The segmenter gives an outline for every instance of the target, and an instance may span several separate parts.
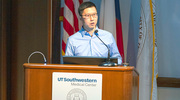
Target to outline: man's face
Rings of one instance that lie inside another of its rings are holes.
[[[82,14],[83,27],[88,31],[96,28],[97,20],[98,20],[97,11],[95,7],[92,7],[88,8],[84,9],[84,10]]]

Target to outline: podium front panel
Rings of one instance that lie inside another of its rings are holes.
[[[25,100],[52,100],[52,73],[55,72],[75,73],[79,73],[102,74],[102,100],[138,100],[139,84],[139,78],[138,74],[135,69],[131,66],[125,67],[120,66],[116,67],[101,67],[93,65],[94,66],[88,65],[73,65],[53,64],[46,64],[48,65],[40,64],[24,64],[25,78],[25,92],[24,96]]]

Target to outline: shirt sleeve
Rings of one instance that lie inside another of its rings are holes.
[[[66,45],[65,56],[74,56],[74,53],[73,46],[70,41],[68,37],[68,39]]]
[[[113,36],[112,35],[112,40],[113,42],[110,49],[111,53],[111,57],[117,57],[118,59],[118,64],[122,64],[122,58],[117,47],[117,45],[115,41]]]

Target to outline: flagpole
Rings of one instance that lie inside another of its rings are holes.
[[[151,95],[150,100],[152,100],[153,93],[154,83],[153,85],[154,81],[154,58],[155,54],[154,56],[155,50],[155,33],[154,24],[154,20],[153,11],[152,0],[149,0],[150,7],[151,17],[152,24],[153,38],[153,46],[152,59],[152,75],[151,88]]]

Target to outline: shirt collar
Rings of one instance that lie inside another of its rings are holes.
[[[81,29],[79,32],[81,33],[82,37],[84,37],[84,35],[90,36],[90,35],[83,27],[83,25]],[[96,28],[97,31],[99,29],[97,25]],[[99,34],[97,33],[96,33],[97,35]],[[94,34],[94,33],[93,32],[93,34]]]

